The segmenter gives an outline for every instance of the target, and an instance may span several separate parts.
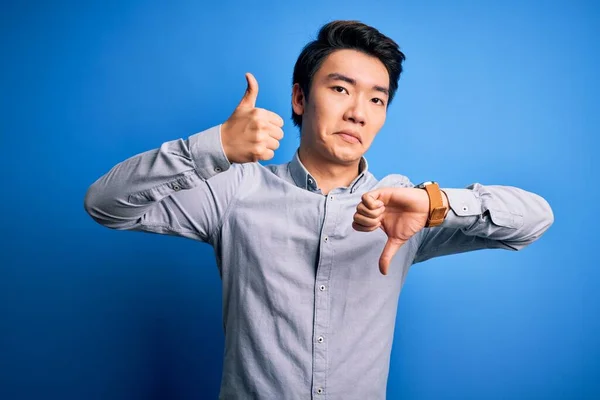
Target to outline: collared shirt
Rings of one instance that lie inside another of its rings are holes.
[[[219,125],[187,137],[163,143],[159,148],[136,155],[118,164],[92,184],[85,197],[85,209],[96,222],[113,229],[140,231],[179,236],[213,245],[222,282],[225,347],[220,399],[313,399],[318,400],[385,399],[391,349],[399,295],[410,266],[436,256],[488,248],[520,250],[540,237],[553,222],[552,209],[539,195],[514,187],[473,184],[465,188],[444,188],[451,208],[442,226],[422,229],[401,248],[392,260],[386,277],[379,272],[378,261],[388,238],[382,229],[362,233],[352,228],[353,216],[364,192],[384,187],[409,188],[414,186],[407,177],[395,173],[379,180],[369,173],[367,159],[361,158],[359,175],[346,187],[337,187],[324,196],[315,179],[302,164],[296,152],[289,163],[265,166],[258,163],[231,164],[223,151]]]

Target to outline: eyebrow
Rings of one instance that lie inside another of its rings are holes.
[[[356,80],[339,73],[331,73],[327,75],[327,80],[340,80],[348,83],[352,85],[356,85]],[[373,86],[374,91],[375,90],[381,92],[385,94],[389,97],[389,89],[385,87],[377,85]]]

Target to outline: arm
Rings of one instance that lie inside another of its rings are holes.
[[[554,218],[552,210],[547,201],[538,195],[515,187],[505,186],[484,186],[476,182],[464,189],[442,189],[447,196],[450,208],[443,223],[438,227],[422,229],[418,234],[418,249],[414,263],[421,262],[434,257],[488,248],[497,248],[518,251],[537,240],[552,225]]]
[[[258,90],[258,84],[252,74],[245,74],[248,84],[244,96],[230,117],[223,124],[193,135],[186,140],[180,139],[163,143],[159,148],[136,155],[118,164],[93,184],[86,193],[84,205],[87,212],[97,222],[111,229],[144,231],[182,236],[207,242],[216,230],[234,201],[244,178],[245,163],[271,159],[283,135],[283,119],[273,112],[255,107]]]
[[[243,167],[230,164],[221,145],[221,125],[190,136],[187,140],[179,139],[163,143],[159,148],[136,155],[118,164],[92,184],[86,192],[84,204],[85,210],[95,221],[108,228],[120,230],[133,230],[180,235],[206,241],[219,222],[236,193],[241,181]]]

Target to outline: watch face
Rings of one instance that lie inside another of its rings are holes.
[[[425,188],[425,186],[436,183],[435,181],[427,181],[423,182],[415,186],[417,188]]]

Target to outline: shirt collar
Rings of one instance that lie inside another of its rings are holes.
[[[316,180],[308,171],[302,163],[299,157],[299,150],[298,148],[289,164],[289,170],[292,178],[298,187],[311,191],[316,192],[318,188]],[[359,175],[350,183],[349,187],[351,193],[354,193],[365,179],[365,176],[368,170],[368,163],[365,157],[363,155],[359,164]]]

